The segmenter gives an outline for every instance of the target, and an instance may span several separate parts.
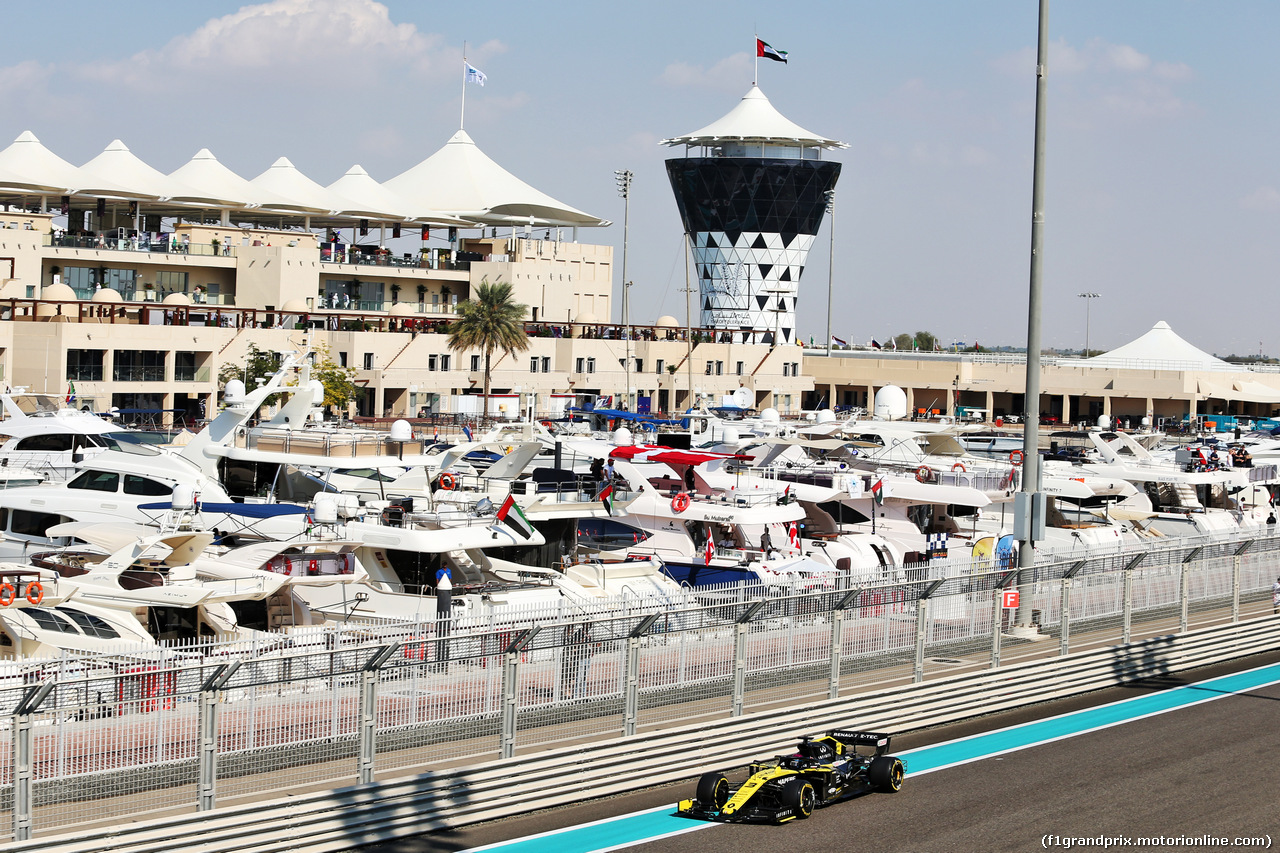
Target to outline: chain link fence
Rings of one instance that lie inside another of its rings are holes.
[[[1042,564],[1022,570],[991,565],[958,574],[922,567],[871,583],[849,575],[685,590],[680,601],[630,600],[512,612],[480,623],[453,620],[338,626],[238,643],[220,642],[6,663],[0,683],[0,841],[95,825],[141,815],[189,812],[301,790],[334,787],[777,708],[885,686],[1160,635],[1269,613],[1269,584],[1277,573],[1280,539],[1270,537],[1181,545]],[[1034,631],[1014,631],[1005,593],[1015,589],[1029,598]]]

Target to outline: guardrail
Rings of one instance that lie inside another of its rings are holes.
[[[89,831],[11,845],[9,850],[54,853],[146,853],[174,850],[264,852],[279,850],[282,837],[293,847],[323,853],[523,813],[692,777],[708,768],[738,766],[755,757],[788,749],[798,735],[846,725],[899,733],[1171,673],[1273,650],[1280,639],[1280,619],[1269,617],[1031,663],[801,705],[788,711],[756,714],[482,764],[210,811],[197,819],[184,816],[117,825],[108,833]]]

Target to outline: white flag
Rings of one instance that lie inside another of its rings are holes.
[[[468,63],[465,63],[465,82],[475,83],[483,87],[487,78],[485,74],[478,69]]]

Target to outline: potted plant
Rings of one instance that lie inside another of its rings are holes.
[[[144,301],[154,301],[155,294],[154,293],[154,283],[148,282],[144,284]]]
[[[420,306],[425,303],[425,296],[427,292],[427,288],[424,284],[419,284],[416,289],[417,290],[418,300]]]
[[[398,303],[398,297],[402,286],[398,283],[393,283],[390,288],[392,299],[392,303],[393,305]]]
[[[221,242],[216,236],[211,240],[212,252],[215,256],[220,254]]]

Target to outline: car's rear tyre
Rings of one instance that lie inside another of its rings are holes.
[[[710,809],[721,810],[729,798],[729,781],[720,773],[708,773],[700,777],[696,791],[696,800],[701,807]]]
[[[882,755],[874,758],[868,768],[868,779],[875,790],[888,793],[896,793],[901,789],[905,773],[905,769],[901,760],[895,757]]]
[[[796,817],[802,819],[809,817],[812,813],[816,804],[816,793],[812,784],[803,778],[795,777],[784,782],[779,793],[779,800],[784,807],[794,810]]]

